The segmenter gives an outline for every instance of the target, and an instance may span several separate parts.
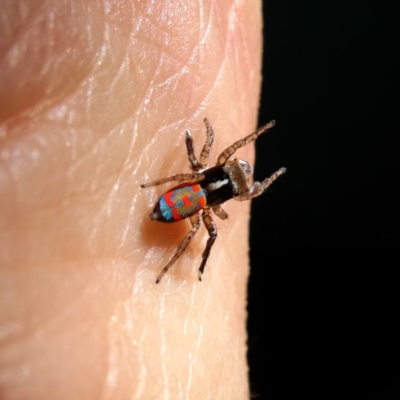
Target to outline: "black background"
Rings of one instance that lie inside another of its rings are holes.
[[[346,2],[265,0],[264,5],[264,76],[259,125],[276,118],[277,126],[257,141],[256,179],[261,180],[284,165],[288,171],[260,197],[252,202],[251,241],[251,274],[249,284],[249,358],[251,391],[259,399],[295,399],[299,396],[323,399],[399,399],[399,355],[397,348],[399,340],[399,280],[397,276],[400,264],[398,254],[400,241],[399,148],[397,144],[400,133],[399,102],[400,49],[399,14],[385,2],[350,0]]]

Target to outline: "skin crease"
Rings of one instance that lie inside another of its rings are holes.
[[[184,131],[190,128],[198,156],[205,139],[204,117],[208,117],[216,134],[209,165],[213,166],[221,150],[256,129],[261,73],[261,6],[259,1],[112,1],[4,0],[0,14],[0,399],[248,399],[246,348],[246,287],[248,275],[248,223],[250,202],[230,201],[223,206],[230,216],[225,222],[213,216],[219,230],[202,282],[197,282],[197,271],[208,234],[203,225],[185,253],[157,286],[154,280],[190,228],[189,220],[169,225],[150,220],[148,216],[159,195],[174,184],[141,190],[141,183],[188,171]],[[239,157],[254,163],[252,144],[238,152]]]

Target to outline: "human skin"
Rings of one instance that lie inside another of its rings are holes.
[[[228,202],[224,206],[230,217],[225,222],[214,216],[219,232],[201,283],[196,278],[208,233],[203,225],[185,253],[157,285],[155,279],[190,228],[188,220],[168,225],[148,218],[158,196],[171,184],[141,190],[140,183],[188,171],[184,130],[191,129],[197,155],[205,140],[204,116],[211,121],[215,134],[210,166],[224,148],[256,129],[261,73],[261,6],[259,1],[111,1],[3,0],[0,15],[0,399],[249,399],[246,356],[246,288],[248,273],[248,238],[249,202]],[[239,157],[253,163],[253,145],[238,150]]]

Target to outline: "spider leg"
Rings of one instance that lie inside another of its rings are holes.
[[[269,122],[269,123],[255,131],[255,132],[236,142],[223,151],[218,157],[216,165],[223,165],[228,159],[230,157],[236,152],[236,150],[252,142],[257,139],[260,135],[269,130],[275,125],[275,121],[273,120]]]
[[[203,221],[208,231],[209,235],[207,242],[206,247],[202,255],[203,260],[202,261],[198,271],[198,275],[199,281],[202,281],[202,278],[205,266],[210,254],[211,249],[217,237],[217,230],[216,226],[211,217],[209,208],[204,208],[202,216]]]
[[[194,153],[193,139],[192,138],[191,133],[188,129],[186,132],[186,144],[188,156],[190,164],[190,169],[195,172],[199,171],[202,167],[198,160],[197,159]]]
[[[208,162],[211,149],[214,138],[214,133],[212,127],[207,118],[205,118],[204,121],[206,128],[206,140],[200,155],[200,163],[197,159],[194,153],[193,139],[189,130],[186,131],[186,144],[188,156],[190,163],[190,167],[193,171],[197,171],[208,166]]]
[[[223,210],[221,206],[217,205],[219,206],[216,206],[212,207],[213,212],[221,219],[224,220],[228,218],[228,214]]]
[[[155,186],[172,181],[178,181],[179,183],[188,182],[197,182],[202,180],[205,178],[204,174],[198,173],[194,173],[190,174],[176,174],[169,177],[158,180],[153,182],[146,183],[139,185],[143,188],[152,187],[150,186]]]
[[[176,250],[173,256],[167,265],[163,269],[158,276],[156,280],[156,284],[160,282],[162,278],[169,269],[177,260],[186,249],[190,241],[194,236],[197,232],[200,226],[199,214],[197,213],[190,217],[190,221],[192,225],[191,229]]]
[[[234,198],[236,200],[242,201],[249,200],[253,198],[257,197],[263,193],[274,181],[286,172],[286,168],[281,168],[273,174],[268,178],[261,182],[256,182],[251,186],[249,190]]]
[[[206,127],[206,140],[200,155],[200,163],[202,167],[202,168],[206,168],[208,165],[209,157],[214,139],[214,132],[212,127],[210,123],[207,118],[204,118],[204,122]]]

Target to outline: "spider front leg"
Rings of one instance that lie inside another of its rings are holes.
[[[203,213],[202,215],[203,221],[207,229],[209,234],[209,238],[207,241],[206,247],[202,255],[203,259],[198,271],[198,275],[199,281],[202,281],[202,278],[205,266],[210,254],[211,249],[217,237],[217,230],[216,226],[211,217],[209,207],[203,209]]]
[[[207,118],[204,118],[204,122],[206,127],[206,140],[200,155],[200,163],[202,166],[202,168],[206,168],[208,165],[209,157],[214,139],[214,134],[213,129],[210,123]]]
[[[256,197],[260,196],[274,181],[286,172],[286,168],[281,168],[273,174],[262,182],[254,182],[254,184],[250,187],[248,191],[245,192],[234,198],[236,200],[242,201],[249,200]]]
[[[208,166],[208,162],[211,149],[214,138],[213,130],[207,118],[205,118],[204,121],[207,131],[206,135],[206,140],[200,155],[200,163],[197,159],[194,153],[193,139],[189,130],[186,131],[186,143],[187,151],[191,169],[196,172]]]
[[[188,156],[190,164],[190,168],[191,170],[196,172],[200,170],[202,168],[194,153],[193,139],[192,138],[191,133],[188,129],[186,132],[186,144]]]
[[[189,244],[191,240],[197,232],[200,226],[199,214],[195,214],[189,218],[192,225],[192,229],[188,233],[176,250],[173,256],[167,265],[163,269],[158,276],[156,280],[156,284],[160,282],[162,278],[169,269],[177,260],[186,249]]]
[[[216,165],[223,165],[239,148],[243,147],[257,139],[260,135],[274,127],[276,121],[272,120],[263,127],[260,128],[253,133],[238,141],[233,144],[226,149],[218,156]]]

